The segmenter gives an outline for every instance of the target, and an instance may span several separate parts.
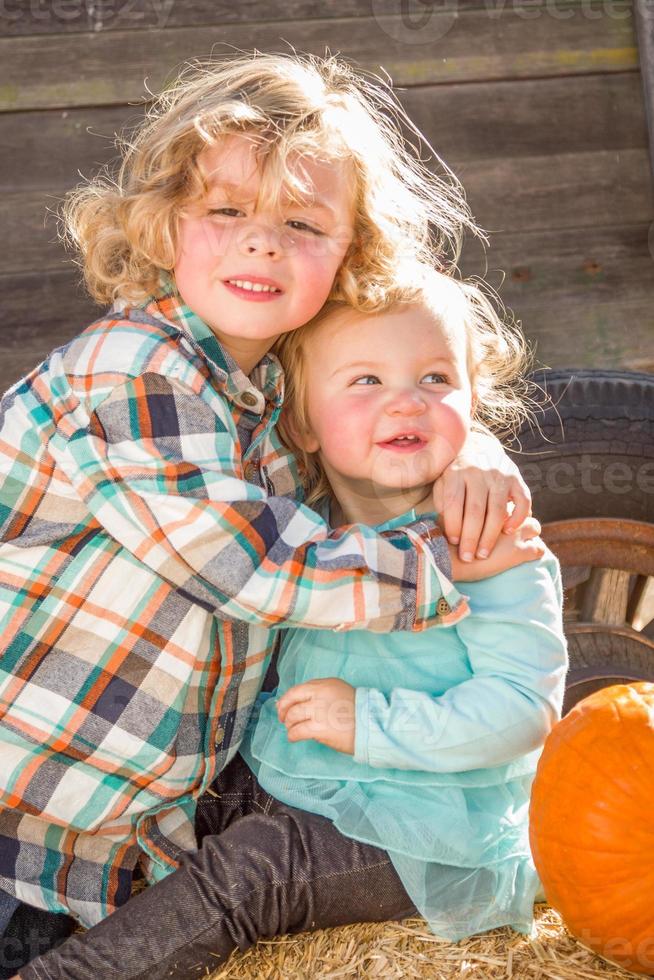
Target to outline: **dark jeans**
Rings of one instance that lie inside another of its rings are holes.
[[[75,927],[75,920],[70,916],[52,913],[45,910],[32,907],[24,903],[17,903],[4,894],[0,899],[0,908],[9,908],[10,903],[17,905],[0,939],[0,980],[6,980],[16,974],[18,970],[34,958],[54,948],[70,935]]]
[[[180,869],[136,897],[85,934],[72,936],[58,949],[31,962],[20,974],[28,980],[87,980],[93,976],[124,980],[197,977],[220,966],[235,948],[244,950],[261,938],[355,922],[401,919],[416,912],[385,852],[342,836],[327,819],[284,805],[262,790],[241,758],[237,757],[212,786],[215,793],[200,798],[196,823],[202,848],[185,856]]]

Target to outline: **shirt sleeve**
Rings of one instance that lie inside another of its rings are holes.
[[[376,689],[358,688],[356,694],[355,760],[376,767],[418,770],[445,773],[503,765],[539,747],[561,714],[567,658],[565,638],[563,634],[560,571],[552,554],[536,562],[529,562],[495,577],[466,585],[469,595],[470,615],[455,627],[466,648],[473,676],[439,696],[398,688],[388,697]]]
[[[461,617],[468,611],[464,601],[448,580],[450,555],[433,522],[422,521],[402,531],[377,532],[360,524],[332,531],[316,513],[288,498],[271,496],[244,479],[233,420],[226,402],[216,392],[200,394],[175,379],[151,373],[135,378],[114,389],[89,417],[79,404],[60,421],[49,449],[101,527],[152,570],[222,618],[266,626],[417,631]]]

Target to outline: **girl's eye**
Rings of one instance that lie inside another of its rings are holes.
[[[324,232],[302,221],[293,219],[288,221],[287,224],[296,231],[307,232],[317,236],[323,236]]]
[[[237,217],[244,214],[243,212],[235,208],[227,207],[223,207],[221,208],[209,209],[208,212],[210,216],[217,215],[228,217]]]
[[[431,384],[448,384],[448,378],[444,375],[433,372],[423,377],[422,381]]]
[[[374,385],[380,383],[379,379],[375,376],[371,375],[367,375],[355,379],[352,383],[354,385]]]

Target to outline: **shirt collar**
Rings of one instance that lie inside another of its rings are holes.
[[[381,524],[376,526],[375,530],[379,532],[403,528],[419,519],[419,517],[432,517],[432,514],[425,514],[418,515],[413,507],[404,513]],[[311,506],[316,512],[332,527],[331,520],[330,510],[331,504],[331,496],[325,496]]]
[[[211,329],[183,300],[178,291],[173,276],[162,270],[158,288],[143,304],[144,312],[156,318],[161,319],[181,330],[203,354],[224,393],[241,408],[260,416],[264,414],[266,401],[277,407],[281,406],[283,399],[283,372],[279,361],[274,354],[266,354],[252,371],[250,377],[246,376],[231,356],[222,346]]]

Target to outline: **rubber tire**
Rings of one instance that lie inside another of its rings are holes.
[[[607,632],[584,637],[574,633],[568,636],[568,650],[570,665],[566,679],[566,690],[563,707],[563,714],[567,713],[578,701],[604,687],[640,681],[654,682],[654,659],[651,648],[634,638],[612,635]]]
[[[540,388],[534,424],[524,426],[516,441],[520,448],[512,454],[532,492],[534,514],[542,523],[575,518],[612,517],[654,522],[654,375],[610,370],[557,370],[536,372],[531,378]],[[654,681],[654,660],[649,649],[635,640],[606,633],[584,644],[575,634],[569,637],[570,668],[567,677],[563,713],[592,691],[618,683],[641,680]],[[652,624],[643,633],[654,639]]]
[[[532,492],[534,515],[543,523],[570,518],[593,517],[615,517],[654,522],[654,375],[624,371],[559,369],[536,372],[531,378],[541,389],[534,414],[537,425],[525,425],[512,445],[512,454]]]

